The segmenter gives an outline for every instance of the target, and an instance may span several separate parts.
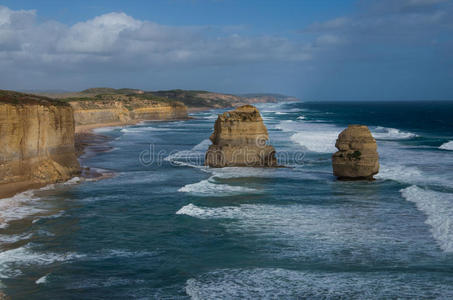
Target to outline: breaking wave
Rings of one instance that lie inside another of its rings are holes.
[[[52,252],[41,253],[32,251],[28,246],[18,248],[14,249],[5,251],[0,253],[0,278],[7,278],[19,276],[21,272],[18,267],[30,266],[35,265],[49,265],[57,262],[61,262],[73,260],[85,256],[74,253],[50,253]]]
[[[388,128],[379,126],[372,129],[371,129],[373,136],[377,139],[382,139],[387,140],[385,139],[391,140],[406,139],[410,139],[418,136],[419,135],[409,132],[401,131],[401,130],[393,128]]]
[[[438,192],[420,188],[414,185],[401,190],[402,196],[407,200],[416,204],[416,207],[425,214],[427,218],[425,223],[431,226],[431,231],[433,236],[436,240],[443,251],[448,252],[453,252],[453,194]]]
[[[239,186],[234,186],[226,184],[217,183],[213,177],[209,178],[209,179],[198,182],[199,183],[188,184],[179,189],[178,191],[181,192],[189,193],[193,195],[201,196],[220,197],[236,195],[243,194],[248,194],[259,193],[260,191],[250,188]]]
[[[442,144],[439,148],[439,149],[446,150],[452,150],[453,152],[453,141],[449,141],[449,142]]]

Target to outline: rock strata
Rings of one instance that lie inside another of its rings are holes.
[[[0,91],[0,197],[7,196],[28,188],[67,180],[78,174],[80,169],[74,150],[74,122],[73,111],[70,105],[57,101],[48,98],[8,91]]]
[[[105,124],[131,124],[143,120],[163,120],[184,119],[188,119],[187,107],[180,102],[174,101],[164,102],[160,102],[152,100],[138,98],[134,96],[126,95],[106,95],[95,100],[85,101],[70,101],[70,105],[73,107],[76,127],[96,124],[100,125]]]
[[[207,166],[219,168],[220,167],[277,167],[277,160],[275,156],[275,150],[272,146],[268,145],[268,133],[260,114],[256,107],[249,105],[245,105],[233,110],[219,115],[214,126],[214,131],[210,138],[212,144],[207,151],[205,163]]]
[[[350,125],[345,130],[340,133],[335,145],[339,151],[334,154],[332,158],[334,176],[341,180],[373,180],[373,175],[377,174],[379,170],[379,160],[376,141],[367,126],[361,125]]]

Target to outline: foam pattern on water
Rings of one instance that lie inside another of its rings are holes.
[[[182,192],[189,193],[193,195],[201,196],[220,197],[238,195],[242,194],[246,194],[261,193],[258,190],[241,186],[234,186],[226,184],[217,183],[213,177],[209,178],[210,179],[199,181],[201,182],[185,185],[177,191]]]
[[[18,276],[21,274],[20,268],[35,265],[49,265],[57,262],[70,261],[84,256],[74,253],[64,253],[38,252],[34,251],[27,246],[14,249],[5,251],[0,253],[0,278],[8,278]]]
[[[426,223],[431,226],[431,232],[441,248],[446,252],[453,252],[453,194],[438,192],[420,188],[416,186],[412,186],[401,190],[402,196],[407,200],[416,204],[416,207],[427,216]]]
[[[340,273],[332,272],[310,272],[296,271],[277,268],[269,269],[257,268],[255,269],[223,269],[211,272],[188,280],[185,289],[187,294],[194,300],[211,299],[368,299],[431,299],[435,298],[446,299],[453,297],[453,286],[446,280],[434,282],[427,281],[425,277],[415,274],[373,273],[344,272]]]
[[[43,210],[35,206],[34,202],[40,199],[34,195],[34,191],[30,190],[25,192],[20,193],[10,198],[2,199],[0,201],[0,228],[4,228],[7,227],[9,222],[26,218],[26,217],[34,215],[43,212]]]
[[[424,232],[415,224],[408,223],[403,226],[396,226],[402,219],[391,209],[384,209],[378,210],[372,202],[366,207],[354,204],[340,206],[332,205],[328,206],[308,205],[285,205],[245,204],[238,206],[206,207],[196,205],[192,203],[181,208],[176,214],[192,216],[193,218],[219,220],[226,229],[234,235],[241,234],[247,234],[257,240],[257,247],[262,246],[265,252],[275,254],[279,257],[287,257],[299,260],[318,260],[335,264],[341,261],[367,265],[371,262],[392,260],[397,261],[408,261],[415,252],[420,251],[432,253],[436,252],[436,247],[424,241],[431,240],[429,232]],[[403,245],[410,250],[394,252]],[[377,222],[386,218],[386,222]],[[229,219],[228,223],[223,221]]]
[[[419,135],[409,132],[408,132],[393,128],[389,128],[379,126],[372,128],[370,128],[375,139],[381,139],[385,140],[386,139],[391,140],[408,139],[413,138],[418,136]]]

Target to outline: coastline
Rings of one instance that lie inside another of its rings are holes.
[[[25,191],[38,189],[50,184],[35,183],[37,182],[27,181],[23,181],[25,182],[20,182],[10,183],[2,185],[0,185],[0,201],[9,198],[13,197],[18,194]],[[2,220],[0,218],[0,224]]]
[[[111,147],[106,144],[112,140],[108,137],[94,132],[93,130],[97,128],[114,127],[129,126],[137,124],[144,121],[154,121],[158,122],[165,121],[170,121],[174,119],[171,119],[167,120],[137,120],[126,122],[96,123],[94,124],[75,126],[75,141],[74,145],[77,158],[80,163],[82,158],[86,153],[88,148],[90,151],[90,155],[93,155],[111,150]],[[0,201],[4,199],[10,198],[20,193],[45,187],[55,183],[38,183],[30,181],[25,181],[23,182],[17,182],[0,185]],[[99,180],[112,177],[115,174],[111,172],[100,172],[89,167],[83,167],[82,165],[80,177],[86,179]],[[191,117],[185,118],[175,119],[173,120],[187,120]],[[204,110],[210,108],[202,108]]]

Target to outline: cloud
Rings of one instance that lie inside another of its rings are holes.
[[[0,5],[0,88],[54,88],[78,89],[93,86],[133,87],[149,89],[176,88],[208,89],[232,92],[276,91],[314,99],[413,98],[432,98],[453,97],[453,18],[453,0],[357,0],[357,8],[348,14],[317,22],[299,30],[299,35],[288,34],[288,30],[294,32],[297,28],[286,28],[283,35],[256,34],[252,25],[207,26],[170,26],[156,23],[151,20],[140,20],[121,12],[110,12],[69,26],[56,21],[42,21],[37,10],[13,10]]]
[[[0,5],[0,64],[51,72],[57,70],[96,70],[106,66],[111,69],[143,69],[166,65],[217,65],[255,63],[263,61],[295,62],[309,60],[311,56],[305,52],[306,48],[302,45],[281,37],[267,36],[248,37],[231,32],[232,27],[225,28],[185,26],[166,26],[151,22],[138,20],[124,13],[114,12],[106,14],[69,26],[54,21],[48,22],[38,22],[36,16],[36,11],[15,11]]]

